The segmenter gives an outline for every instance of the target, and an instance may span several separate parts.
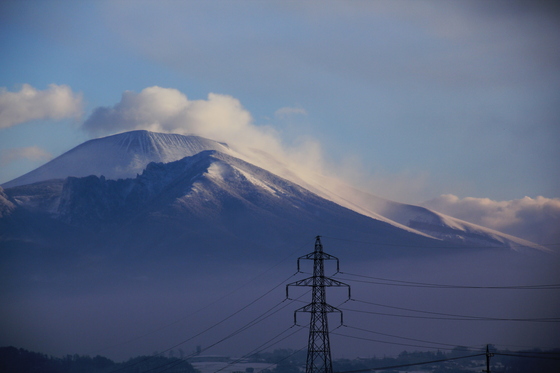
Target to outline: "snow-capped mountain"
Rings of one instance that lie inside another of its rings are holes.
[[[156,133],[145,131],[133,131],[89,141],[76,147],[33,171],[2,185],[14,202],[3,202],[3,211],[12,211],[16,205],[24,209],[49,214],[51,218],[72,224],[89,222],[96,225],[120,219],[143,219],[144,215],[162,214],[162,210],[182,211],[182,216],[192,222],[193,226],[227,211],[222,206],[230,204],[260,212],[256,215],[243,217],[248,221],[255,219],[264,222],[259,213],[276,219],[289,211],[289,220],[302,227],[299,220],[319,212],[310,212],[310,206],[329,206],[330,212],[336,205],[337,213],[329,217],[330,221],[351,220],[349,214],[373,225],[384,225],[394,230],[395,236],[402,235],[461,245],[543,249],[535,244],[416,206],[389,201],[355,189],[342,183],[304,181],[278,162],[283,178],[254,165],[259,162],[254,153],[270,160],[271,155],[254,152],[239,152],[222,143],[196,136]],[[306,226],[318,226],[309,218]],[[223,229],[232,230],[223,222]],[[228,195],[228,202],[220,199]],[[236,218],[227,223],[237,223]]]
[[[259,294],[269,294],[268,301],[250,316],[251,324],[263,310],[278,306],[277,319],[251,334],[250,339],[279,333],[274,328],[290,327],[297,304],[278,305],[285,297],[283,285],[295,274],[297,257],[312,251],[315,235],[322,235],[326,252],[341,258],[341,270],[365,276],[351,283],[356,298],[383,303],[406,310],[406,300],[417,299],[421,311],[505,317],[520,309],[530,315],[535,303],[549,301],[548,293],[539,294],[540,300],[531,292],[516,300],[509,291],[472,293],[445,288],[445,284],[490,285],[544,284],[556,283],[557,265],[537,245],[419,207],[390,201],[316,177],[304,180],[269,154],[240,149],[200,137],[134,131],[86,142],[34,171],[0,187],[0,292],[3,298],[1,344],[10,345],[66,343],[65,351],[90,353],[124,340],[131,341],[129,356],[156,350],[182,340],[252,302]],[[480,341],[493,341],[511,327],[488,328],[488,323],[464,324],[460,333],[446,324],[430,323],[422,312],[419,319],[391,320],[408,330],[412,324],[423,332],[409,338],[420,338],[447,330],[453,335],[444,342],[476,346]],[[382,308],[363,314],[349,311],[345,319],[357,326],[373,322],[379,327],[392,322],[381,318],[389,312]],[[557,335],[546,322],[540,330],[519,327],[512,332],[524,338],[531,332]],[[207,305],[229,294],[235,294],[211,308]],[[192,341],[192,346],[213,342],[203,339]],[[409,281],[415,281],[426,292],[420,293]],[[335,272],[331,260],[325,271]],[[216,336],[229,332],[217,327]],[[301,271],[309,271],[308,263],[302,263]],[[150,339],[155,329],[162,337]],[[337,279],[348,282],[343,271]],[[197,319],[194,310],[204,310]],[[183,320],[180,328],[172,321]],[[174,326],[162,330],[162,323]],[[524,249],[521,254],[510,249]]]
[[[150,163],[142,173],[134,178],[112,180],[94,175],[78,178],[55,179],[6,189],[6,211],[11,214],[4,220],[3,239],[14,244],[19,243],[31,250],[38,246],[49,246],[64,250],[79,248],[88,251],[87,246],[94,245],[97,255],[107,255],[107,251],[129,251],[151,256],[157,252],[162,253],[178,252],[191,258],[220,257],[243,261],[256,254],[263,259],[274,253],[262,248],[262,242],[273,243],[288,241],[293,237],[313,237],[318,232],[325,232],[338,237],[373,237],[379,244],[404,245],[416,244],[429,247],[442,246],[440,241],[422,233],[403,229],[387,222],[370,218],[321,197],[298,185],[242,160],[214,150],[208,150],[170,163]]]

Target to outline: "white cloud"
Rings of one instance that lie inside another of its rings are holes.
[[[33,161],[45,161],[49,160],[53,158],[52,154],[36,146],[19,148],[10,149],[6,149],[1,151],[0,156],[0,165],[4,166],[20,159],[27,159]]]
[[[125,91],[122,95],[121,101],[112,107],[100,107],[94,110],[93,114],[84,122],[84,128],[90,132],[96,134],[107,134],[136,129],[149,129],[163,132],[172,131],[171,123],[189,104],[187,97],[177,90],[158,87],[150,87],[143,90],[140,94],[130,91]]]
[[[294,115],[307,115],[307,114],[306,110],[300,107],[283,107],[275,111],[275,116],[279,118],[285,118]]]
[[[10,92],[4,87],[0,88],[0,128],[7,128],[22,123],[39,119],[59,119],[71,117],[76,117],[81,114],[82,102],[81,94],[77,94],[72,92],[71,88],[65,85],[50,84],[48,89],[41,91],[36,89],[28,84],[23,84],[19,92]]]
[[[496,201],[486,198],[477,198],[467,197],[462,199],[454,195],[447,194],[426,202],[423,205],[429,208],[454,217],[523,238],[533,242],[545,244],[560,243],[560,198],[547,198],[540,196],[533,199],[529,197],[508,201]]]
[[[275,133],[269,127],[255,126],[252,122],[251,114],[243,108],[240,102],[232,96],[210,93],[206,100],[189,100],[186,95],[175,89],[154,86],[143,89],[140,93],[129,91],[124,92],[120,102],[112,107],[102,107],[95,109],[93,113],[84,123],[84,128],[91,133],[101,135],[141,129],[159,132],[200,135],[218,141],[225,141],[229,143],[265,149],[272,152],[279,149],[280,145]]]

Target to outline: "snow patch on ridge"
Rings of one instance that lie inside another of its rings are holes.
[[[263,189],[273,195],[277,197],[279,197],[275,189],[272,188],[264,182],[255,177],[247,172],[244,171],[238,168],[235,169],[242,174],[246,179],[254,185]]]

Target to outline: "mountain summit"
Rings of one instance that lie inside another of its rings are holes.
[[[227,152],[227,145],[194,135],[188,136],[173,134],[156,133],[143,130],[137,130],[88,141],[76,147],[36,169],[24,175],[1,185],[5,188],[29,184],[50,179],[63,179],[70,176],[75,177],[82,177],[91,175],[102,176],[108,179],[117,179],[134,177],[143,171],[150,162],[171,162],[185,157],[194,155],[203,150],[215,150]]]

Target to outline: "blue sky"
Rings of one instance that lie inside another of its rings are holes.
[[[321,145],[323,157],[336,169],[351,168],[357,184],[375,194],[407,203],[420,203],[446,194],[503,201],[542,196],[548,199],[560,198],[560,146],[560,28],[558,7],[532,1],[353,1],[349,2],[247,1],[27,1],[2,1],[0,8],[1,79],[2,95],[19,92],[25,83],[38,92],[48,92],[50,84],[70,88],[72,98],[79,101],[79,115],[74,107],[57,117],[45,108],[36,117],[20,122],[7,122],[0,127],[0,183],[13,179],[94,136],[81,127],[95,108],[116,106],[125,90],[137,92],[152,86],[177,89],[192,100],[205,100],[210,92],[234,97],[252,117],[252,126],[272,128],[284,144],[294,144],[310,138]]]

